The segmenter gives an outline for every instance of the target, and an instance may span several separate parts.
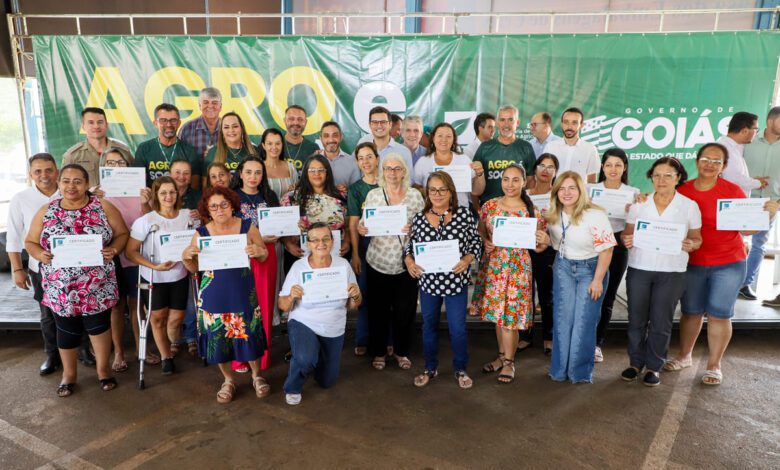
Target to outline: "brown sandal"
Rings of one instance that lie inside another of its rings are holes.
[[[486,374],[496,372],[502,368],[502,364],[504,359],[504,353],[499,351],[497,359],[483,365],[482,372]],[[499,364],[497,367],[495,364],[497,361]]]
[[[231,402],[235,396],[236,390],[235,384],[232,382],[227,382],[227,381],[222,384],[220,389],[217,394],[217,399],[218,403],[225,404]]]
[[[189,355],[192,357],[197,357],[198,355],[198,347],[197,342],[193,341],[191,341],[187,343],[187,347]]]
[[[514,359],[505,358],[502,362],[501,373],[497,377],[498,383],[508,384],[514,381],[515,375],[515,368]],[[503,369],[510,368],[511,373],[505,373]]]
[[[271,387],[263,377],[258,376],[253,379],[253,388],[255,389],[257,398],[263,398],[269,395],[271,391]]]

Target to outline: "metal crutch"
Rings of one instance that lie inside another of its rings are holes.
[[[136,314],[139,327],[139,344],[138,348],[139,370],[139,374],[138,389],[142,391],[145,387],[144,374],[144,370],[146,355],[147,339],[147,335],[152,309],[152,297],[154,277],[154,270],[151,268],[150,278],[147,283],[141,283],[141,271],[139,265],[139,270],[137,282],[137,293],[138,297]],[[146,318],[142,318],[141,309],[142,311],[142,302],[141,291],[147,289],[148,295]],[[153,224],[141,245],[141,255],[144,256],[143,247],[146,241],[151,236],[152,238],[159,228],[158,224]],[[153,241],[149,261],[154,265],[154,240]]]

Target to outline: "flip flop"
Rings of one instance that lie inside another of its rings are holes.
[[[704,374],[702,378],[702,384],[710,386],[716,386],[721,384],[723,379],[723,375],[721,370],[705,370]]]
[[[122,360],[122,361],[115,362],[112,366],[112,370],[115,372],[119,373],[124,372],[128,370],[128,365],[126,361]]]
[[[161,360],[160,356],[150,352],[147,352],[145,360],[146,365],[156,365],[160,364]]]
[[[692,358],[686,361],[682,361],[677,359],[673,359],[666,362],[663,368],[666,371],[672,372],[679,371],[692,366]]]

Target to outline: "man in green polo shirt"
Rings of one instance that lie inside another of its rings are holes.
[[[201,176],[201,160],[197,155],[195,149],[189,144],[177,138],[177,133],[180,123],[180,117],[178,108],[168,103],[162,103],[155,108],[154,113],[155,118],[154,123],[158,131],[158,136],[139,145],[136,151],[134,166],[146,168],[146,179],[149,186],[158,177],[170,175],[170,166],[173,161],[182,159],[190,162],[193,175]],[[200,177],[193,177],[191,183],[192,189],[200,189]]]
[[[498,123],[499,134],[497,138],[483,142],[476,151],[473,161],[481,163],[484,169],[486,179],[484,191],[480,194],[475,191],[474,195],[479,195],[480,203],[483,204],[488,200],[502,195],[501,181],[503,169],[513,163],[521,164],[525,168],[529,187],[533,187],[533,175],[531,171],[535,162],[533,147],[525,140],[517,138],[516,133],[519,122],[519,110],[513,105],[503,105],[498,112]]]
[[[300,173],[304,162],[309,156],[320,152],[320,148],[315,143],[308,140],[302,136],[307,124],[307,114],[305,109],[298,105],[290,105],[285,112],[285,120],[286,132],[284,139],[283,158],[293,163],[296,170]]]

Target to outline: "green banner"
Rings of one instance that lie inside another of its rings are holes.
[[[523,36],[317,37],[109,37],[35,36],[34,51],[42,98],[47,147],[57,158],[80,138],[80,110],[87,105],[105,108],[110,124],[109,136],[126,141],[132,148],[155,135],[152,112],[157,103],[168,102],[180,107],[184,121],[198,117],[197,91],[205,86],[216,86],[223,93],[223,112],[238,111],[255,139],[267,127],[283,128],[283,113],[288,104],[302,104],[310,114],[305,134],[316,135],[322,122],[334,119],[345,129],[344,149],[350,151],[360,137],[368,132],[368,110],[379,103],[402,115],[420,114],[429,127],[441,121],[451,122],[459,132],[459,143],[466,144],[473,139],[472,118],[481,111],[495,112],[502,103],[516,104],[521,114],[520,136],[531,138],[527,125],[533,113],[548,110],[558,122],[562,110],[572,105],[583,109],[587,119],[581,136],[597,145],[600,151],[616,145],[630,153],[630,183],[645,189],[651,187],[644,174],[653,159],[669,154],[691,161],[698,146],[725,133],[730,116],[737,111],[751,111],[763,117],[771,104],[780,47],[780,34],[763,32]]]

